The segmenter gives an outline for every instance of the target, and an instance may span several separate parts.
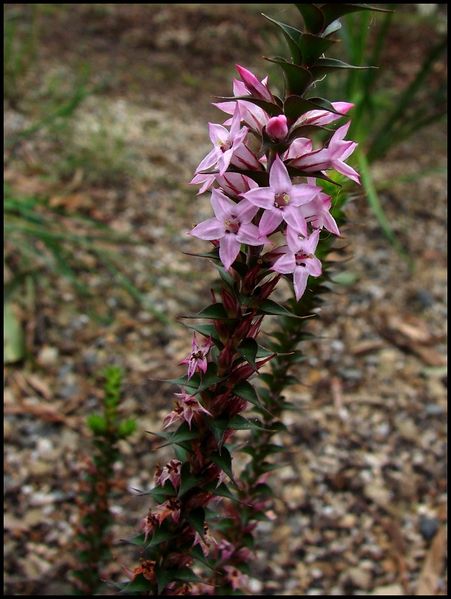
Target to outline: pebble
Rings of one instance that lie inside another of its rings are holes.
[[[425,516],[421,516],[419,526],[420,532],[423,537],[426,541],[430,541],[436,534],[439,527],[439,522],[437,518],[433,518]]]
[[[37,357],[37,361],[39,365],[48,367],[53,366],[58,362],[59,352],[58,348],[50,346],[43,346],[39,352]]]
[[[349,569],[346,575],[345,579],[349,580],[354,586],[360,589],[368,590],[370,587],[372,582],[372,578],[371,573],[366,570],[359,567],[354,567]]]

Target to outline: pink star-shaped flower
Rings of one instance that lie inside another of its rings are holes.
[[[219,251],[220,258],[225,268],[229,269],[239,254],[241,243],[256,246],[260,246],[267,242],[267,239],[260,237],[258,228],[251,222],[259,207],[245,200],[235,203],[217,189],[213,189],[211,200],[215,216],[199,224],[191,231],[191,235],[204,240],[219,240],[220,244]]]
[[[311,276],[317,277],[321,275],[322,269],[320,260],[314,255],[319,239],[320,230],[316,230],[307,238],[303,239],[297,238],[293,235],[287,236],[288,247],[283,248],[284,252],[273,264],[272,269],[282,274],[293,274],[293,280],[296,299],[298,302],[305,291],[308,277]]]
[[[259,224],[259,232],[261,236],[265,236],[275,231],[280,224],[284,221],[297,232],[307,235],[307,227],[305,219],[298,207],[309,202],[320,192],[320,188],[313,185],[305,184],[293,185],[287,170],[281,159],[276,155],[269,174],[270,187],[258,187],[247,192],[242,196],[256,206],[265,209]]]

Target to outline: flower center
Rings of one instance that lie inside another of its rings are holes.
[[[228,150],[232,147],[232,144],[230,140],[226,140],[224,141],[219,141],[218,144],[220,149],[223,153]]]
[[[290,197],[288,193],[284,192],[283,193],[279,193],[275,194],[274,199],[274,205],[275,207],[283,210],[289,203],[290,201]]]
[[[298,266],[305,266],[305,260],[313,257],[312,254],[308,254],[302,250],[298,252],[297,252],[295,256],[296,264]]]
[[[235,234],[238,233],[241,224],[237,219],[236,217],[232,215],[232,216],[224,221],[225,228],[225,232],[227,233],[231,233]]]

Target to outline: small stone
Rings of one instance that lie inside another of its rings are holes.
[[[403,589],[402,589],[401,585],[397,584],[391,584],[389,585],[381,586],[374,589],[371,595],[404,595]]]
[[[437,518],[428,517],[423,515],[420,519],[420,525],[419,523],[420,532],[423,537],[426,541],[430,541],[436,534],[439,527],[439,522]]]
[[[42,366],[54,366],[57,362],[59,353],[58,348],[49,346],[43,346],[39,352],[37,358],[37,362]]]
[[[367,590],[371,587],[372,579],[371,574],[366,570],[359,567],[352,567],[347,573],[347,579],[356,587],[360,589]]]

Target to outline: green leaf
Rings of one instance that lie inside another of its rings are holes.
[[[118,431],[118,435],[123,438],[125,438],[131,435],[136,429],[136,422],[135,420],[131,418],[121,422],[119,425]]]
[[[188,491],[197,485],[202,479],[191,474],[190,469],[189,463],[185,463],[182,468],[181,475],[181,481],[179,490],[178,495],[179,499],[181,497]]]
[[[256,364],[255,362],[258,350],[258,345],[254,338],[245,338],[237,348],[238,353],[254,368],[256,368]]]
[[[321,7],[321,11],[324,16],[324,26],[328,25],[337,19],[347,14],[358,11],[365,10],[380,12],[391,12],[390,10],[365,4],[330,3],[332,4],[323,4]]]
[[[184,326],[189,329],[193,330],[200,333],[206,337],[211,337],[215,341],[219,341],[219,335],[214,325],[210,324],[188,324],[184,323]]]
[[[323,75],[329,73],[333,71],[342,69],[363,70],[374,69],[378,67],[372,66],[361,66],[351,65],[344,62],[340,60],[331,58],[319,58],[314,65],[311,66],[310,70],[312,74],[314,79],[318,79]]]
[[[150,542],[146,545],[146,549],[154,547],[175,537],[176,536],[172,531],[165,528],[163,523],[159,528],[155,530],[153,534]]]
[[[205,510],[200,507],[192,511],[187,514],[186,519],[195,530],[203,537],[204,535],[205,513]]]
[[[6,302],[4,304],[4,363],[9,364],[17,362],[23,359],[25,355],[25,336],[22,326],[15,313],[10,303]]]
[[[298,95],[289,95],[286,99],[284,105],[284,112],[287,117],[295,120],[305,113],[314,110],[326,110],[335,114],[342,114],[335,109],[331,103],[323,98],[312,98],[306,99]]]
[[[210,457],[211,461],[221,468],[229,477],[233,481],[232,463],[232,459],[230,453],[224,445],[221,449],[221,453],[215,453]]]
[[[292,58],[294,63],[300,64],[306,61],[303,59],[303,55],[301,51],[300,41],[302,37],[302,32],[289,25],[280,22],[262,13],[263,18],[264,17],[281,29],[282,32],[289,46]]]
[[[308,31],[315,33],[319,33],[323,29],[324,25],[324,17],[322,11],[314,4],[294,4],[299,11],[304,21],[305,26]]]
[[[208,490],[218,496],[225,497],[230,499],[234,501],[238,501],[237,497],[232,493],[225,483],[222,483],[216,487],[214,482],[211,485],[207,487]]]
[[[154,588],[151,582],[144,578],[143,574],[138,574],[130,583],[126,584],[122,591],[118,594],[140,593],[142,592],[146,593]]]
[[[182,318],[187,318],[191,319],[196,318],[200,318],[224,320],[230,320],[230,319],[222,303],[218,303],[212,304],[195,315],[190,315],[182,316]]]
[[[163,502],[170,497],[174,497],[175,495],[174,487],[172,485],[168,480],[163,487],[158,486],[148,491],[144,492],[139,491],[136,495],[143,496],[151,496],[154,501],[159,504]]]
[[[259,406],[260,404],[256,391],[252,384],[247,381],[242,381],[233,387],[233,393],[237,396],[255,405]]]
[[[350,271],[343,271],[331,276],[330,279],[335,283],[341,285],[348,286],[352,285],[359,279],[359,275],[357,273]]]
[[[107,423],[105,419],[102,415],[98,414],[92,414],[87,417],[87,424],[88,426],[94,434],[100,435],[106,432],[107,428]]]
[[[309,318],[304,316],[299,316],[293,313],[288,310],[283,306],[271,300],[268,299],[263,301],[260,305],[259,309],[259,313],[271,315],[283,316],[293,318],[302,319]]]
[[[290,94],[302,95],[313,81],[313,78],[311,72],[301,66],[290,63],[283,58],[277,57],[270,58],[266,57],[264,59],[279,65],[283,70],[286,82],[287,89],[287,93]]]
[[[332,45],[337,42],[335,40],[317,36],[310,33],[304,33],[299,42],[303,59],[303,64],[310,66]]]

